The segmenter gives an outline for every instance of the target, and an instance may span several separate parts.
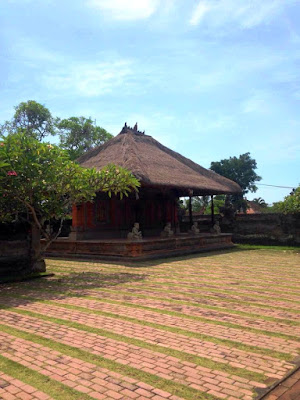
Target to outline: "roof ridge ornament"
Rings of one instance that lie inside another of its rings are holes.
[[[145,133],[145,131],[142,131],[144,132],[138,130],[138,124],[136,123],[133,128],[127,125],[127,123],[126,121],[120,133],[121,134],[134,133],[132,134],[139,135],[144,135]]]

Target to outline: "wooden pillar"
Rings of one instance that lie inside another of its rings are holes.
[[[83,204],[83,210],[84,226],[84,232],[87,228],[87,205],[85,201]]]
[[[95,218],[95,207],[94,203],[91,202],[87,202],[86,205],[86,222],[87,228],[92,228],[96,225],[94,224]]]
[[[114,197],[112,198],[110,198],[110,222],[111,224],[115,229],[116,225],[116,198]]]
[[[189,217],[190,227],[192,227],[193,223],[192,207],[192,196],[189,196]]]
[[[73,205],[72,210],[72,225],[74,228],[79,227],[83,229],[85,225],[84,220],[84,208],[83,204],[79,204],[81,205]]]
[[[69,236],[70,240],[79,240],[83,239],[85,227],[86,226],[85,215],[85,208],[84,204],[79,204],[81,205],[73,205],[72,214],[72,225],[71,232]]]
[[[213,195],[211,195],[211,222],[213,227],[215,221],[214,214],[214,206]]]

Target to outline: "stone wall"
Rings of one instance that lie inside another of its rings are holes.
[[[300,215],[288,215],[271,213],[269,214],[243,214],[237,215],[235,219],[231,224],[221,223],[222,232],[233,234],[233,241],[236,243],[243,243],[269,245],[285,245],[300,246]],[[194,215],[193,220],[198,221],[201,232],[208,232],[211,225],[211,215]],[[180,229],[183,231],[187,231],[189,227],[188,217],[186,215]],[[219,215],[215,215],[216,220],[221,220]]]
[[[300,246],[300,215],[288,215],[271,213],[269,214],[255,214],[237,215],[233,228],[233,238],[234,242],[241,243],[261,244],[270,245],[293,245]]]
[[[22,225],[8,224],[0,224],[0,281],[11,278],[21,277],[30,273],[31,267],[29,253],[29,243],[26,232],[26,227]]]

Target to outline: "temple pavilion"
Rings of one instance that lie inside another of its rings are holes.
[[[89,151],[77,160],[83,167],[101,169],[111,163],[121,166],[131,171],[141,184],[140,191],[131,193],[128,198],[120,199],[117,195],[110,198],[104,193],[98,193],[94,202],[73,206],[72,215],[73,219],[72,230],[69,239],[58,241],[52,247],[52,252],[59,251],[58,247],[69,253],[96,254],[109,256],[142,257],[146,255],[175,254],[196,251],[211,245],[217,248],[231,245],[231,235],[226,234],[214,235],[208,233],[200,235],[180,234],[178,220],[179,198],[196,196],[240,193],[241,189],[238,184],[230,180],[202,167],[189,159],[166,147],[150,136],[138,130],[137,124],[132,128],[125,124],[120,133],[103,145]],[[143,238],[137,241],[127,239],[127,235],[132,229],[135,223],[139,223],[139,228]],[[174,237],[160,237],[162,232],[167,223],[174,233]],[[190,225],[193,223],[192,213],[190,208]]]

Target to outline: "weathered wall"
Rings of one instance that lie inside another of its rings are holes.
[[[233,241],[236,243],[245,243],[271,245],[300,245],[300,215],[288,215],[271,213],[269,214],[245,214],[237,215],[232,224],[220,223],[222,232],[229,233],[233,233]],[[211,216],[207,215],[195,215],[193,219],[199,223],[200,232],[208,231],[211,226]],[[181,226],[182,231],[187,231],[189,228],[188,217],[185,215],[183,224]],[[220,216],[216,214],[215,219],[221,221]]]
[[[240,243],[247,243],[273,245],[271,244],[280,245],[300,245],[300,215],[293,215],[275,214],[257,214],[237,215],[233,228],[233,241]]]
[[[0,224],[0,281],[7,278],[14,277],[20,277],[29,273],[31,268],[30,264],[29,249],[29,241],[27,240],[26,227],[7,224]]]

